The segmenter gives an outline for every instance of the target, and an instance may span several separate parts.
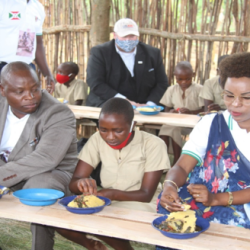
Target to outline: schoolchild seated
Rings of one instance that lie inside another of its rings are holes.
[[[160,101],[165,107],[165,112],[173,113],[190,114],[197,114],[203,111],[204,102],[202,98],[199,97],[200,91],[203,89],[201,85],[197,84],[192,81],[194,74],[192,67],[190,63],[186,61],[182,61],[177,64],[175,68],[174,73],[176,80],[177,84],[173,85],[167,89]],[[167,125],[163,125],[159,133],[160,138],[163,139],[168,147],[169,153],[172,151],[174,156],[173,164],[177,161],[180,156],[183,142],[182,135],[186,135],[190,133],[192,129],[188,128],[175,127]],[[171,142],[169,141],[171,137]]]
[[[134,116],[134,112],[131,105],[127,100],[120,98],[112,98],[105,103],[102,108],[99,119],[99,131],[92,135],[82,150],[79,155],[79,160],[69,186],[71,191],[76,194],[89,193],[109,198],[112,202],[111,206],[122,207],[137,210],[155,212],[157,197],[161,190],[160,179],[164,170],[169,169],[170,165],[165,143],[159,138],[151,134],[142,131],[134,130],[135,124],[133,120]],[[56,230],[65,237],[89,249],[94,249],[95,242],[87,238],[85,233],[78,232],[62,229]],[[133,249],[130,245],[129,241],[96,235],[96,237],[101,239],[115,249]],[[102,162],[101,173],[100,171],[101,188],[96,186],[96,181],[89,177],[100,161]],[[99,249],[106,249],[102,247],[98,242]]]
[[[203,88],[200,93],[200,97],[204,99],[204,102],[205,112],[218,111],[227,109],[226,108],[226,106],[222,97],[221,96],[223,90],[220,83],[221,82],[220,77],[220,70],[219,65],[222,60],[229,56],[230,55],[223,55],[218,58],[217,69],[217,76],[214,77],[206,80],[204,84]]]
[[[79,68],[77,64],[73,62],[64,62],[58,66],[56,78],[57,82],[55,86],[55,90],[54,94],[55,98],[63,98],[63,100],[66,100],[68,104],[73,105],[85,105],[86,103],[87,93],[88,87],[86,83],[82,80],[80,79],[75,79],[79,72]]]

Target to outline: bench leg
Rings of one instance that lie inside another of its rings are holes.
[[[38,224],[31,224],[32,240],[32,250],[53,250],[54,242],[54,236],[55,232],[54,228]]]

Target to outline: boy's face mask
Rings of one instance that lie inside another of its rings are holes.
[[[129,134],[128,135],[126,139],[120,144],[116,146],[113,146],[107,143],[110,147],[116,150],[120,150],[121,149],[127,145],[128,141],[129,140],[131,136],[133,131],[132,131],[134,123],[134,121],[132,121]]]
[[[70,79],[71,74],[72,76],[72,73],[68,75],[57,74],[56,77],[56,79],[58,83],[63,84],[69,81]]]

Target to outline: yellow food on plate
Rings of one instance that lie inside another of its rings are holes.
[[[62,103],[64,102],[64,98],[58,98],[56,99]]]
[[[99,198],[94,195],[79,195],[72,201],[68,204],[69,207],[78,208],[86,208],[102,206],[106,203],[101,199]]]
[[[151,112],[156,111],[154,108],[145,107],[141,107],[136,109],[139,111]]]
[[[186,211],[190,209],[192,207],[188,204],[182,204],[183,208],[184,206],[184,211]]]
[[[168,218],[159,225],[159,229],[160,229],[164,231],[175,233],[191,233],[195,232],[196,224],[196,220],[195,211],[192,210],[189,210],[185,211],[173,212],[169,214]]]

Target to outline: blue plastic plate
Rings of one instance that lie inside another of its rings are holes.
[[[144,115],[155,115],[157,114],[165,108],[161,106],[140,106],[142,107],[137,107],[136,110],[140,112],[139,113],[143,114]],[[141,111],[140,108],[154,108],[157,110],[153,111]]]
[[[3,192],[4,193],[0,194],[0,199],[1,199],[3,195],[7,194],[9,191],[9,189],[5,187],[0,185],[0,190],[3,190]]]
[[[167,219],[168,216],[166,215],[167,216],[162,216],[157,218],[152,222],[152,226],[157,230],[161,232],[164,235],[171,238],[180,239],[187,239],[192,238],[197,236],[201,233],[208,229],[210,225],[209,221],[201,217],[197,217],[196,224],[198,226],[202,229],[201,231],[192,233],[174,233],[168,232],[161,230],[155,226],[159,225],[162,222]]]
[[[64,198],[59,201],[59,204],[63,206],[70,212],[78,214],[90,214],[100,212],[104,207],[109,205],[111,204],[111,200],[105,197],[100,196],[96,196],[101,199],[106,203],[102,206],[95,207],[89,208],[75,208],[69,207],[67,206],[69,202],[71,202],[74,198],[75,200],[76,195],[74,196],[69,196]]]
[[[52,189],[34,188],[36,189],[24,189],[16,191],[13,194],[13,196],[17,197],[22,203],[27,205],[34,206],[45,206],[53,204],[60,198],[64,196],[64,193],[60,191]]]

